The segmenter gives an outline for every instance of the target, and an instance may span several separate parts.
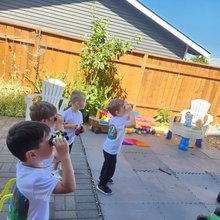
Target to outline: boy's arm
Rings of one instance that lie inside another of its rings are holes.
[[[129,122],[124,126],[127,128],[135,128],[136,127],[136,123],[135,118],[133,111],[131,107],[128,107],[128,114]]]
[[[63,138],[55,138],[53,142],[55,147],[56,147],[58,155],[61,160],[63,172],[62,175],[62,181],[58,182],[53,192],[55,194],[59,194],[68,193],[72,192],[76,190],[76,184],[74,172],[72,165],[71,159],[70,158],[69,149],[67,141]]]
[[[77,124],[73,123],[67,123],[65,124],[64,125],[65,130],[66,129],[73,128],[77,128],[79,126]]]
[[[130,111],[129,116],[129,122],[124,126],[127,128],[135,128],[136,126],[135,117],[132,111],[131,113]]]

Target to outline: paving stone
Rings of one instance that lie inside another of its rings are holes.
[[[84,202],[86,203],[77,203],[76,206],[77,210],[97,210],[97,207],[95,203],[93,202],[89,202],[91,203],[87,202],[89,203]]]
[[[90,189],[92,188],[88,189],[80,189],[76,190],[75,195],[80,196],[93,196],[93,191]]]
[[[78,210],[77,213],[77,217],[78,219],[85,218],[92,218],[90,217],[95,218],[99,218],[99,212],[96,210],[85,210],[87,211],[83,210]]]
[[[65,204],[66,208],[65,206],[66,210],[76,210],[76,207],[75,196],[65,196],[65,202],[66,206]]]
[[[75,195],[75,199],[76,203],[90,202],[94,202],[95,200],[94,201],[94,196],[87,196],[83,195],[81,196],[77,195],[76,197]]]
[[[92,189],[91,184],[92,183],[86,183],[88,184],[82,183],[80,183],[79,185],[78,183],[77,190],[81,190]]]
[[[55,219],[62,219],[60,220],[67,219],[77,219],[77,216],[75,211],[68,211],[64,210],[66,211],[55,211],[55,215],[54,213]]]
[[[66,209],[65,204],[65,197],[63,196],[55,196],[55,210],[57,211],[61,211]]]

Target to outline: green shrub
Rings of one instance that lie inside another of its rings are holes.
[[[157,122],[161,124],[165,123],[170,122],[171,114],[171,109],[167,108],[160,108],[162,109],[158,109],[158,113],[153,117],[155,120],[155,122]]]
[[[112,88],[111,86],[107,87],[100,87],[97,80],[94,80],[94,83],[91,85],[89,85],[85,83],[83,83],[79,80],[75,80],[73,84],[70,87],[70,91],[77,90],[79,90],[85,93],[86,95],[86,106],[84,110],[82,110],[85,121],[87,121],[89,116],[94,115],[95,115],[97,110],[95,109],[99,106],[100,106],[104,109],[106,108],[110,100],[114,98],[115,96],[115,94],[110,92]]]
[[[109,101],[111,99],[115,97],[119,98],[126,99],[127,94],[125,90],[121,87],[121,83],[122,79],[118,76],[118,72],[116,66],[115,61],[120,59],[124,55],[132,48],[132,44],[140,40],[140,37],[136,36],[128,41],[123,41],[115,37],[111,34],[107,32],[108,20],[104,18],[98,18],[93,15],[92,26],[92,33],[89,39],[85,40],[85,46],[80,55],[81,59],[79,63],[80,67],[81,76],[79,78],[80,83],[76,83],[73,85],[73,89],[77,89],[86,92],[87,96],[87,103],[86,107],[84,111],[84,116],[87,117],[90,115],[94,115],[96,111],[96,107],[99,105],[103,108],[105,108]]]
[[[12,81],[7,82],[1,81],[0,82],[0,98],[1,96],[0,103],[0,115],[6,116],[23,117],[25,116],[26,105],[25,102],[25,97],[29,92],[30,94],[30,89],[27,87],[21,85]]]

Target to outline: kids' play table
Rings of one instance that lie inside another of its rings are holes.
[[[178,147],[181,150],[188,150],[189,140],[192,139],[196,140],[195,145],[200,148],[201,148],[202,144],[202,139],[204,135],[202,129],[194,129],[190,127],[186,127],[184,124],[177,122],[170,122],[170,125],[169,130],[167,134],[166,139],[171,139],[172,137],[172,133],[177,135],[181,136],[181,139],[179,144]]]

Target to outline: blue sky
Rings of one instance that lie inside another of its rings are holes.
[[[183,0],[185,1],[177,0],[138,0],[145,5],[151,10],[184,34],[191,39],[207,50],[211,53],[211,58],[218,58],[220,61],[220,0]]]

